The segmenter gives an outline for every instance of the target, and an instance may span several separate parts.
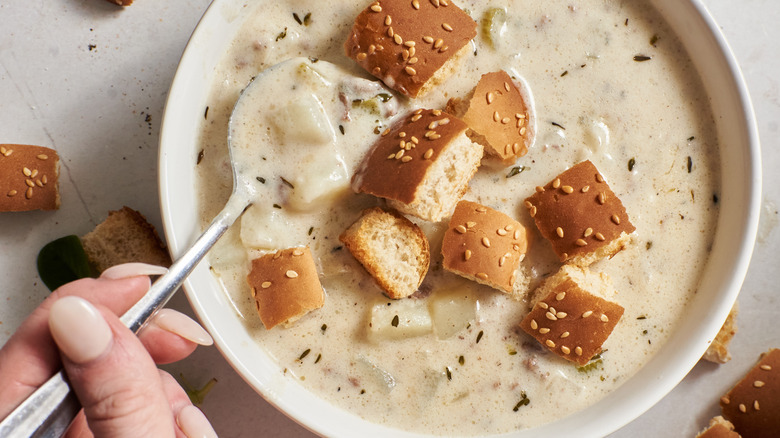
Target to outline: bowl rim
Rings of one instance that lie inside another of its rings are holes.
[[[722,32],[701,0],[650,0],[667,19],[664,6],[686,11],[690,24],[706,31],[711,44],[719,48],[715,56],[724,69],[722,73],[731,93],[742,131],[738,136],[745,148],[740,148],[742,163],[734,170],[742,175],[736,187],[722,186],[724,203],[727,197],[740,200],[744,207],[740,214],[730,215],[739,232],[726,233],[724,229],[734,224],[724,222],[723,208],[719,214],[715,247],[726,245],[734,255],[726,261],[726,268],[717,273],[719,297],[707,320],[699,323],[699,335],[691,338],[671,337],[658,353],[635,374],[612,393],[618,396],[609,396],[582,410],[556,421],[528,430],[509,433],[503,436],[521,437],[543,435],[570,436],[601,436],[615,431],[637,418],[663,398],[690,372],[723,323],[736,299],[747,272],[757,235],[761,198],[761,163],[757,122],[746,83],[735,57]],[[177,131],[175,112],[194,114],[201,110],[192,107],[192,69],[207,75],[208,66],[203,63],[202,44],[215,36],[214,23],[232,23],[225,11],[240,0],[214,0],[209,6],[190,37],[174,76],[166,102],[160,129],[158,166],[159,170],[158,186],[164,233],[173,257],[183,252],[200,232],[200,224],[196,217],[183,219],[176,214],[178,201],[172,188],[179,184],[180,163],[169,152],[182,142]],[[214,338],[216,346],[228,362],[246,382],[276,408],[312,432],[328,436],[361,436],[369,431],[374,434],[411,437],[423,435],[401,431],[374,424],[324,402],[298,385],[292,385],[273,379],[269,382],[258,380],[257,373],[269,375],[278,371],[266,364],[252,370],[241,359],[239,348],[218,329],[219,324],[206,309],[203,299],[196,292],[195,279],[204,280],[209,273],[207,267],[199,266],[183,284],[187,297],[196,314]],[[683,355],[679,365],[673,367],[663,363],[671,355]],[[639,385],[641,378],[654,371],[659,373],[649,379],[654,383]],[[724,145],[720,144],[721,169],[732,165],[724,159]],[[616,415],[593,417],[604,409],[620,413]],[[291,397],[303,397],[305,402],[302,407],[291,401]],[[310,403],[314,403],[319,411],[314,415]],[[731,176],[722,173],[722,181]],[[642,386],[642,396],[637,395]]]

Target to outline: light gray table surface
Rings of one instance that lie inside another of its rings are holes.
[[[29,312],[49,293],[36,274],[35,257],[45,243],[68,234],[84,234],[104,219],[107,212],[127,205],[140,211],[161,231],[157,178],[158,133],[166,96],[182,50],[210,0],[139,0],[126,9],[101,0],[0,0],[0,143],[38,144],[55,148],[62,157],[61,190],[64,204],[57,212],[0,213],[0,344],[4,343]],[[744,73],[756,111],[762,146],[764,188],[760,231],[748,274],[740,295],[739,331],[732,342],[733,360],[723,365],[700,362],[678,387],[653,408],[611,436],[618,437],[657,436],[670,437],[694,436],[718,410],[717,401],[755,362],[760,353],[771,347],[780,347],[780,334],[774,321],[780,316],[777,299],[780,288],[780,234],[777,230],[780,174],[778,127],[780,117],[780,4],[773,0],[703,0],[728,39]],[[215,348],[201,348],[190,358],[166,369],[198,386],[214,376],[219,380],[201,407],[221,437],[301,437],[313,435],[265,402],[233,370]],[[185,294],[178,294],[169,306],[191,313]]]

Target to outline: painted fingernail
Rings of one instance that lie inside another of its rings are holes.
[[[143,275],[149,276],[156,275],[162,275],[168,272],[167,268],[160,266],[142,263],[126,263],[124,264],[116,265],[107,269],[101,273],[100,278],[116,280]]]
[[[156,313],[150,322],[151,324],[155,325],[164,330],[175,334],[200,345],[208,346],[213,344],[213,340],[207,331],[198,323],[186,315],[173,309],[163,308]]]
[[[76,363],[83,364],[98,358],[107,350],[112,340],[112,333],[110,327],[98,310],[86,300],[75,296],[67,296],[54,302],[49,312],[49,325],[52,336],[60,349],[69,359]]]
[[[216,438],[217,435],[207,418],[198,408],[192,405],[189,405],[181,410],[177,418],[177,423],[184,434],[189,438]]]

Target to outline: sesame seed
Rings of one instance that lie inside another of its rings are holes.
[[[565,193],[569,194],[573,193],[574,190],[573,187],[566,185],[565,184],[562,188],[562,189]]]
[[[416,75],[417,72],[416,71],[413,67],[407,66],[404,69],[404,71],[408,74],[412,76]]]
[[[441,136],[441,135],[435,133],[430,136],[429,135],[429,140],[436,140],[442,137]]]
[[[265,289],[269,288],[272,284],[270,281],[266,281],[261,284],[261,286],[264,290]]]
[[[556,234],[561,238],[565,237],[564,236],[564,231],[561,227],[557,227],[556,230]]]
[[[406,150],[402,149],[395,154],[395,158],[398,159],[399,159],[404,156],[405,151]]]
[[[466,227],[463,226],[463,225],[459,225],[455,227],[455,231],[456,231],[461,234],[465,234],[467,231]]]
[[[446,46],[442,46],[439,50],[440,53],[446,52],[448,50],[448,46],[444,45]]]
[[[563,333],[562,333],[560,337],[563,338],[565,338],[569,336],[570,334],[571,333],[567,331]]]
[[[434,6],[438,8],[440,5],[439,0],[430,0],[430,1]]]
[[[753,382],[753,386],[757,388],[760,388],[764,386],[765,384],[765,382],[757,380]]]
[[[368,55],[366,53],[360,52],[356,57],[358,61],[362,61],[366,59]]]
[[[464,253],[464,258],[467,262],[471,257],[472,255],[472,251],[467,249]]]
[[[556,295],[556,301],[561,301],[565,298],[566,292],[561,292]]]
[[[425,36],[421,39],[423,39],[423,41],[430,44],[434,42],[434,41],[433,37],[429,36]]]
[[[551,312],[547,312],[545,315],[547,319],[554,321],[556,321],[557,320],[557,316]]]
[[[35,183],[37,186],[42,188],[44,185],[40,179],[39,179],[35,181]]]
[[[548,309],[549,307],[550,306],[546,303],[542,301],[541,301],[537,303],[538,307],[545,309]]]
[[[611,217],[612,223],[613,221],[616,225],[620,225],[620,218],[615,214],[614,213]]]
[[[739,404],[739,411],[743,413],[746,413],[747,410],[745,405],[743,404]]]
[[[506,91],[510,91],[510,87],[508,83],[506,82],[504,82],[504,87]]]
[[[488,92],[487,94],[486,92],[486,98],[487,104],[491,104],[492,103],[494,99],[494,95],[492,92]]]
[[[549,307],[548,309],[550,313],[555,314],[557,313],[556,309],[554,307],[550,306]]]
[[[540,328],[539,330],[540,334],[546,334],[550,332],[550,329],[548,328]]]
[[[385,24],[386,26],[390,26],[392,23],[392,19],[390,15],[387,15],[385,19]]]
[[[385,137],[384,136],[388,135],[390,131],[389,128],[384,131],[383,132],[381,135],[381,136]]]
[[[540,186],[537,186],[535,189],[537,193],[543,193],[545,191],[544,187]]]
[[[602,233],[598,232],[593,236],[598,240],[601,241],[605,241],[605,237]]]
[[[487,208],[482,206],[480,206],[475,209],[476,212],[483,213],[487,212]]]
[[[520,135],[523,136],[525,135],[526,131],[527,131],[525,127],[522,127],[519,132]]]
[[[533,205],[529,212],[531,217],[534,218],[537,212],[537,207]]]
[[[418,144],[419,142],[418,138],[415,136],[411,136],[411,140],[414,144]]]
[[[12,197],[16,195],[18,193],[17,190],[10,190],[7,194],[8,197]]]
[[[513,236],[515,240],[518,240],[520,237],[521,233],[522,232],[518,229],[514,231],[514,235]]]
[[[534,330],[536,330],[538,328],[538,324],[533,318],[530,323],[530,327]]]
[[[758,400],[754,400],[753,406],[756,411],[760,410],[760,406]]]
[[[518,143],[514,143],[512,147],[512,150],[514,154],[518,154],[520,149],[520,144]]]
[[[566,312],[560,311],[556,313],[556,317],[559,319],[562,319],[569,315]]]
[[[31,199],[33,195],[33,189],[34,188],[30,187],[26,190],[25,195],[25,196],[27,199]]]
[[[408,163],[406,162],[412,161],[413,158],[412,157],[407,155],[408,156],[405,156],[400,160],[404,163]]]
[[[29,179],[25,180],[25,182],[28,187],[34,187],[35,185],[33,181]]]
[[[391,153],[387,158],[388,159],[395,159],[395,153]]]
[[[591,316],[593,312],[594,311],[588,310],[582,314],[582,318],[587,318]]]
[[[575,243],[576,245],[581,247],[586,246],[587,246],[587,241],[586,241],[582,239],[577,239]]]
[[[438,117],[439,116],[442,114],[442,111],[437,109],[436,110],[432,110],[431,112],[433,115]]]
[[[496,122],[498,122],[501,118],[497,110],[493,114],[493,120]]]
[[[553,348],[555,348],[555,343],[551,340],[547,339],[545,343],[548,347]]]
[[[438,121],[433,121],[428,125],[428,129],[431,130],[433,130],[437,128],[438,126]]]
[[[376,50],[376,46],[372,44],[371,44],[368,49],[367,53],[370,55],[374,54]]]
[[[393,38],[395,34],[393,27],[389,27],[387,31],[387,35],[388,37]]]
[[[593,229],[589,227],[589,228],[586,229],[583,234],[584,237],[588,237],[593,233]]]
[[[404,46],[411,48],[412,48],[416,46],[416,42],[414,41],[406,41],[405,43],[404,41]]]
[[[372,74],[375,74],[373,75],[378,76],[381,72],[381,68],[377,66],[375,66],[372,70]]]
[[[375,3],[369,8],[374,12],[381,12],[382,10],[381,6],[377,3]]]
[[[503,119],[502,117],[501,123],[503,124],[507,124],[509,123],[511,119],[508,117],[504,117]]]
[[[417,57],[413,57],[408,60],[408,64],[416,64],[418,62],[418,58]]]
[[[603,322],[609,322],[609,319],[607,315],[605,314],[601,314],[600,319]]]
[[[7,149],[2,153],[5,157],[9,157],[15,151],[12,149]]]
[[[489,248],[491,244],[490,243],[489,239],[487,237],[483,237],[481,240],[482,245],[486,247],[487,248]]]
[[[440,39],[436,39],[433,45],[433,46],[435,49],[439,49],[443,46],[444,42],[443,39],[439,38]]]
[[[485,273],[478,273],[477,272],[476,277],[484,281],[488,279],[488,275]]]
[[[561,182],[559,178],[557,178],[553,181],[552,186],[553,188],[557,189],[561,186]]]
[[[506,259],[506,255],[504,255],[500,257],[498,263],[499,267],[503,267],[503,266],[505,263]]]
[[[395,34],[393,37],[395,43],[399,45],[403,44],[403,40],[401,36],[399,34]]]
[[[773,368],[769,365],[765,364],[760,366],[760,369],[767,371],[771,371],[772,369]]]
[[[605,204],[606,200],[606,196],[604,192],[600,192],[598,196],[597,197],[598,202],[602,205]]]
[[[500,236],[504,236],[508,234],[507,230],[501,229],[500,228],[496,230],[496,233]]]
[[[448,118],[444,118],[439,120],[439,125],[446,125],[450,123],[450,119]]]
[[[575,353],[579,356],[581,356],[583,353],[583,351],[581,347],[577,346],[575,349]]]
[[[569,348],[565,346],[561,346],[561,351],[565,354],[569,355],[571,351],[570,348]]]
[[[416,115],[414,115],[411,119],[412,122],[415,122],[419,120],[422,116],[423,115],[418,114]]]
[[[595,176],[596,181],[599,183],[603,183],[604,181],[604,180],[603,176],[598,173]]]
[[[23,174],[28,177],[30,177],[32,173],[30,169],[26,167],[25,166],[22,170]]]
[[[730,404],[730,400],[728,396],[724,396],[720,399],[722,403],[727,405]]]
[[[419,10],[420,8],[420,4],[418,0],[413,0],[412,3],[412,7],[413,5],[414,9]]]
[[[582,186],[581,191],[583,193],[587,193],[589,190],[590,186],[588,185],[587,185],[583,187]]]
[[[453,30],[452,26],[447,23],[442,23],[442,27],[445,31],[452,32]]]
[[[477,223],[473,221],[467,221],[466,223],[466,227],[470,229],[477,225]]]
[[[423,158],[426,159],[426,160],[431,158],[434,152],[432,148],[430,149],[429,149],[424,153]]]

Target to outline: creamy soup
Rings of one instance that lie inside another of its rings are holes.
[[[241,89],[262,70],[287,58],[303,57],[290,83],[309,84],[302,88],[270,87],[266,98],[275,103],[260,119],[266,128],[250,161],[264,194],[210,254],[210,262],[245,327],[278,362],[279,370],[317,395],[367,420],[421,433],[470,435],[508,432],[548,423],[596,402],[633,375],[673,335],[696,288],[711,245],[718,212],[719,160],[712,113],[695,69],[674,34],[646,1],[462,0],[456,3],[479,23],[478,34],[454,75],[425,97],[411,101],[381,87],[343,54],[343,45],[354,19],[370,2],[276,0],[246,7],[246,18],[216,72],[204,118],[198,163],[201,218],[205,225],[221,209],[230,194],[232,177],[227,153],[228,119]],[[367,207],[383,204],[378,199],[350,192],[349,178],[378,135],[400,116],[415,108],[443,108],[448,98],[465,96],[484,73],[504,69],[530,89],[536,121],[536,141],[525,156],[509,167],[482,166],[463,197],[507,213],[531,229],[531,248],[521,265],[515,290],[528,292],[559,266],[551,247],[537,232],[522,201],[571,165],[586,159],[593,161],[625,206],[636,229],[631,246],[611,259],[593,264],[590,270],[609,274],[625,313],[598,358],[579,368],[545,350],[517,327],[529,305],[500,292],[457,277],[441,268],[440,242],[447,222],[435,224],[418,221],[431,242],[431,268],[419,292],[409,299],[389,301],[337,238]],[[326,294],[325,305],[290,326],[266,330],[260,322],[246,280],[250,259],[268,250],[307,244],[314,252]]]

